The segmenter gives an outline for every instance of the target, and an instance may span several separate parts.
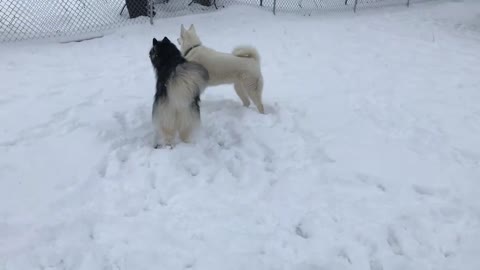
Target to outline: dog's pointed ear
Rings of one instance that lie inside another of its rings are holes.
[[[189,31],[191,31],[196,32],[194,24],[190,24],[192,25],[190,26]]]
[[[155,46],[158,42],[155,37],[154,39],[153,37],[152,44],[153,45]]]
[[[165,36],[163,40],[162,39],[162,43],[171,43],[169,39]]]
[[[184,34],[186,31],[186,30],[183,24],[181,24],[181,36],[184,36]]]

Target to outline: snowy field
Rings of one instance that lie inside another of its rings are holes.
[[[0,270],[178,270],[480,270],[480,0],[442,1],[398,7],[306,17],[281,13],[277,15],[251,7],[230,7],[215,13],[159,20],[153,25],[136,25],[97,39],[77,43],[27,42],[0,45]],[[265,81],[264,97],[267,115],[260,115],[253,107],[243,108],[231,85],[208,89],[202,100],[202,130],[193,145],[179,144],[174,150],[152,149],[151,107],[154,91],[154,75],[147,55],[152,37],[177,39],[181,23],[194,23],[205,45],[227,52],[238,44],[253,44],[260,50]]]

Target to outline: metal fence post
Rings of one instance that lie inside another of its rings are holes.
[[[150,24],[153,25],[154,23],[153,24],[154,8],[154,4],[153,0],[149,0],[149,10]]]
[[[407,7],[409,7],[410,1],[411,0],[407,0]]]
[[[273,7],[273,14],[276,15],[276,0],[274,0]]]
[[[355,0],[354,5],[354,12],[356,12],[356,11],[358,0]]]

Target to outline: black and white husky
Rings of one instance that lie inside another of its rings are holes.
[[[152,47],[149,54],[157,79],[156,88],[152,111],[152,121],[155,129],[154,144],[155,148],[162,146],[168,146],[173,147],[176,134],[178,130],[180,139],[184,142],[188,142],[194,129],[200,124],[200,96],[207,85],[209,78],[208,72],[202,65],[192,62],[188,62],[174,44],[166,37],[161,41],[157,41],[154,37]],[[162,136],[162,141],[160,141],[160,133]]]

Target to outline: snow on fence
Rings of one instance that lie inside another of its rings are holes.
[[[79,37],[83,35],[90,35],[128,24],[146,22],[154,23],[154,19],[213,11],[233,5],[249,5],[271,10],[275,14],[282,11],[306,12],[305,14],[320,10],[356,10],[363,7],[368,7],[392,5],[408,5],[412,2],[418,2],[423,0],[0,0],[0,42],[40,38]]]

